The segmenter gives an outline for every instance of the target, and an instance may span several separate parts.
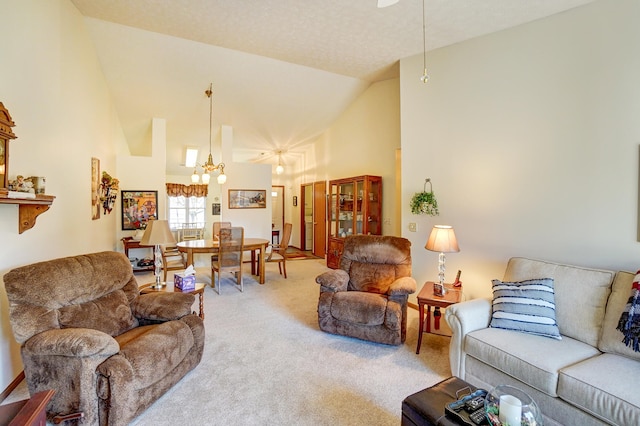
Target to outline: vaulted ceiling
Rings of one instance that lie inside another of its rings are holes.
[[[141,153],[148,138],[150,117],[167,119],[167,174],[190,174],[192,170],[182,166],[186,146],[200,148],[199,161],[204,162],[209,151],[209,101],[204,92],[213,83],[213,128],[225,123],[234,129],[233,160],[277,163],[276,150],[285,151],[284,161],[302,151],[304,146],[328,128],[346,107],[373,82],[397,77],[399,59],[423,53],[425,39],[427,51],[532,21],[589,3],[594,0],[425,0],[426,35],[423,39],[423,3],[419,0],[401,0],[393,6],[377,9],[375,0],[70,0],[84,16],[130,149],[134,153]],[[423,73],[418,69],[416,79]]]

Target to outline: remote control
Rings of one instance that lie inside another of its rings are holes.
[[[482,408],[477,410],[469,414],[469,417],[475,424],[480,425],[486,422],[486,416],[484,411],[484,407]]]
[[[484,398],[480,396],[476,396],[465,403],[465,408],[469,413],[474,412],[480,408],[484,406]]]

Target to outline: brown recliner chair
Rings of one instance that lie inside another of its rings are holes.
[[[57,391],[46,408],[50,422],[82,413],[83,418],[77,423],[91,425],[126,425],[162,395],[200,362],[204,346],[204,326],[202,320],[191,312],[194,294],[162,292],[140,295],[129,261],[121,252],[103,252],[57,259],[13,269],[3,277],[10,306],[10,322],[16,339],[21,345],[21,353],[28,387],[31,394],[48,389]]]
[[[405,341],[406,335],[407,302],[408,296],[416,291],[416,282],[411,276],[411,242],[403,237],[356,235],[346,237],[339,269],[328,271],[318,276],[315,281],[321,285],[318,307],[318,316],[320,329],[327,332],[392,345],[399,345]]]

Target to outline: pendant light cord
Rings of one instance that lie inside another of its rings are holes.
[[[209,130],[210,136],[209,134],[210,153],[209,153],[211,156],[212,148],[212,83],[210,83],[210,87],[206,92],[207,96],[209,97],[210,103],[210,123]]]

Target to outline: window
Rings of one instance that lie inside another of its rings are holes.
[[[170,196],[168,198],[169,224],[171,229],[174,230],[181,229],[183,223],[197,223],[204,227],[205,221],[205,213],[206,197],[196,197]]]

